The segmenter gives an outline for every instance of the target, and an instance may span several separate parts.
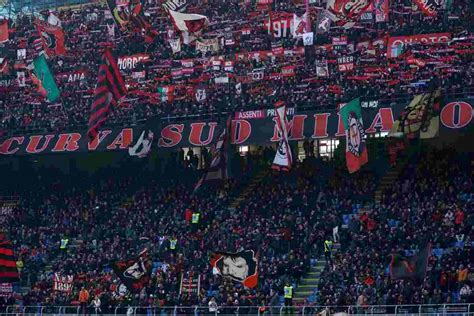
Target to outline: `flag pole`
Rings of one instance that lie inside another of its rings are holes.
[[[310,32],[311,30],[309,14],[309,0],[305,0],[306,15],[305,28],[305,32]]]

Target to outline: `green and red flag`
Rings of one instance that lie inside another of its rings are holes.
[[[33,60],[34,71],[33,69],[34,75],[33,81],[38,87],[38,92],[47,98],[49,102],[53,102],[57,100],[60,96],[60,92],[57,86],[53,75],[43,54],[42,54]]]
[[[340,108],[339,112],[344,125],[346,136],[346,163],[350,174],[362,168],[360,167],[368,162],[368,156],[365,138],[365,131],[363,125],[363,121],[361,113],[360,98],[356,98]]]

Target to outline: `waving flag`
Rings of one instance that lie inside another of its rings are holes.
[[[143,288],[147,285],[150,280],[152,269],[152,262],[148,258],[148,253],[146,249],[136,258],[131,259],[122,261],[116,261],[111,264],[113,270],[130,292],[135,293],[140,293]]]
[[[441,93],[440,88],[430,93],[416,95],[408,105],[404,109],[399,118],[395,121],[388,137],[401,137],[405,136],[408,138],[433,138],[438,136],[439,128],[439,113],[441,98]]]
[[[227,179],[229,175],[227,170],[228,164],[228,149],[230,141],[229,137],[230,133],[231,125],[231,115],[227,119],[226,125],[222,129],[217,140],[217,142],[211,149],[212,160],[210,165],[208,169],[202,177],[195,186],[194,191],[195,192],[205,183],[217,182],[219,183],[223,180]]]
[[[357,22],[359,18],[372,4],[372,0],[328,0],[326,9],[330,15],[331,19],[339,25],[345,28],[351,28]]]
[[[393,280],[403,279],[407,279],[415,281],[421,283],[426,275],[428,261],[431,253],[431,244],[427,244],[419,253],[415,255],[410,257],[406,257],[398,254],[391,254],[391,262],[389,267],[390,275]]]
[[[19,276],[16,265],[16,261],[14,257],[13,248],[11,242],[7,240],[4,234],[0,232],[0,283],[11,283],[19,281]]]
[[[350,174],[362,168],[360,167],[368,162],[368,156],[365,138],[365,130],[364,130],[360,104],[360,99],[358,98],[346,104],[340,109],[340,115],[344,124],[346,136],[346,163]]]
[[[43,46],[48,56],[62,55],[66,55],[64,32],[62,28],[58,26],[49,25],[41,21],[37,20],[36,23],[36,27],[41,37]]]
[[[34,67],[34,75],[32,74],[33,83],[37,85],[39,93],[46,97],[48,101],[53,102],[57,100],[60,96],[60,92],[57,86],[53,75],[50,70],[45,57],[43,54],[34,59],[33,63]]]
[[[9,39],[9,35],[8,20],[4,20],[0,21],[0,43],[3,43],[8,41]]]
[[[307,21],[307,15],[306,13],[302,15],[304,16],[299,17],[298,15],[294,14],[293,13],[292,28],[292,34],[293,38],[301,38],[306,31],[307,27],[306,25]]]
[[[287,128],[288,124],[286,116],[286,107],[284,102],[280,101],[275,104],[277,116],[277,127],[281,137],[272,166],[272,169],[278,170],[289,171],[292,165],[292,155],[288,140],[288,130]]]
[[[197,14],[190,14],[182,13],[170,10],[169,9],[169,13],[175,27],[177,29],[183,33],[183,40],[186,44],[190,42],[190,40],[185,40],[189,37],[189,33],[196,33],[202,30],[209,22],[208,18],[206,16]]]
[[[107,48],[102,57],[102,62],[99,68],[99,70],[97,86],[94,92],[95,99],[91,107],[91,112],[89,120],[89,127],[88,134],[90,139],[94,139],[98,132],[99,127],[106,121],[111,105],[116,105],[121,98],[126,95],[126,90],[125,83],[119,70],[116,62],[110,50]]]
[[[151,150],[152,142],[153,144],[154,133],[150,130],[144,130],[141,134],[136,144],[131,147],[127,148],[130,156],[135,156],[139,158],[142,158],[147,157]]]
[[[256,288],[258,281],[258,262],[253,250],[247,250],[236,253],[215,252],[211,255],[210,262],[213,269],[213,273],[229,278],[235,281],[240,282],[247,288]]]
[[[107,0],[107,4],[114,20],[121,33],[126,35],[133,34],[139,34],[144,31],[146,42],[152,42],[157,33],[146,19],[144,13],[144,0],[130,0],[124,3],[118,0]]]
[[[441,9],[443,0],[413,0],[416,4],[422,11],[425,15],[433,17],[437,16],[439,10]]]

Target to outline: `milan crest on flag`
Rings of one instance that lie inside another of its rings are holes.
[[[121,261],[116,261],[111,264],[113,270],[130,292],[135,293],[139,293],[147,285],[150,280],[152,269],[152,262],[148,258],[148,251],[144,249],[137,258]]]
[[[47,55],[49,56],[64,55],[66,54],[64,32],[62,28],[58,26],[49,25],[37,19],[36,23],[36,27],[41,37],[42,43]]]
[[[288,122],[286,116],[286,107],[283,101],[280,101],[275,104],[277,117],[276,118],[276,123],[279,133],[281,137],[272,166],[272,169],[278,170],[289,171],[292,165],[292,156],[291,149],[289,145],[288,136]]]
[[[406,257],[399,254],[391,254],[391,262],[389,268],[391,279],[395,280],[402,279],[408,279],[420,283],[422,283],[426,275],[428,261],[431,253],[431,244],[427,244],[424,248],[420,250],[418,254],[410,257]]]
[[[11,242],[7,240],[5,234],[0,232],[0,283],[11,283],[19,281],[19,276],[18,271],[16,265],[16,261],[14,257],[13,248]]]
[[[256,288],[258,281],[258,262],[253,250],[247,250],[236,253],[215,252],[211,255],[210,262],[213,269],[213,273],[227,277],[235,281],[240,282],[247,288]]]
[[[97,86],[94,92],[94,100],[91,107],[91,112],[89,122],[88,134],[90,139],[95,139],[98,133],[98,130],[102,124],[106,121],[111,106],[116,105],[121,98],[126,95],[126,90],[125,83],[110,50],[106,49],[102,57],[102,62],[99,68],[99,70]]]
[[[361,166],[368,162],[368,156],[365,138],[365,130],[364,130],[360,104],[360,99],[356,98],[343,106],[340,110],[340,115],[344,125],[346,137],[346,162],[349,173],[355,172],[361,168]]]

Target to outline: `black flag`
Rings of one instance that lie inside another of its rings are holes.
[[[398,254],[391,254],[390,275],[393,280],[402,279],[409,279],[421,283],[424,279],[426,274],[428,261],[431,251],[431,246],[432,245],[428,244],[421,250],[415,255],[410,257],[406,257]]]
[[[116,261],[111,264],[112,268],[124,285],[128,288],[130,292],[135,293],[139,293],[149,282],[152,269],[152,262],[148,258],[148,253],[145,249],[137,258],[121,261]]]
[[[228,179],[228,149],[230,142],[229,135],[230,137],[231,121],[231,116],[228,116],[226,124],[222,129],[217,140],[217,143],[212,146],[211,151],[212,159],[211,163],[209,167],[201,178],[195,186],[194,191],[195,193],[204,183],[219,182]]]

